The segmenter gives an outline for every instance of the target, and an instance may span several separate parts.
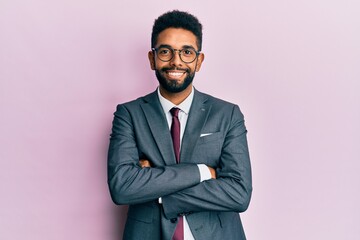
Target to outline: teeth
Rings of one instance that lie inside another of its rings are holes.
[[[175,77],[179,77],[183,75],[183,73],[181,72],[168,72],[168,75]]]

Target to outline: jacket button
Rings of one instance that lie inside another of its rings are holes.
[[[170,219],[171,223],[176,223],[177,222],[177,218],[174,218]]]

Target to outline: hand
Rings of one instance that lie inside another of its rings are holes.
[[[216,179],[216,172],[214,168],[208,166],[209,170],[210,170],[211,176],[212,179]]]
[[[150,161],[145,159],[141,159],[140,161],[139,159],[139,163],[142,168],[149,167],[151,167],[151,165]]]

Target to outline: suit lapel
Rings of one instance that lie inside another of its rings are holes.
[[[186,127],[182,141],[180,158],[180,162],[191,162],[191,157],[195,146],[200,137],[201,131],[206,120],[209,114],[212,105],[206,103],[207,99],[206,95],[203,94],[195,90],[194,95],[193,103],[192,103],[187,122]]]
[[[154,138],[160,152],[166,165],[176,164],[175,154],[173,149],[171,136],[166,118],[160,103],[157,95],[157,91],[156,91],[148,95],[143,98],[144,102],[141,105],[151,132]]]

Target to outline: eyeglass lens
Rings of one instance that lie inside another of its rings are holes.
[[[197,53],[194,49],[190,48],[185,48],[180,50],[176,50],[169,48],[165,47],[161,47],[157,49],[157,54],[159,59],[163,61],[169,61],[174,57],[175,51],[178,51],[179,53],[180,59],[184,62],[189,63],[193,62],[196,58],[197,57]]]

